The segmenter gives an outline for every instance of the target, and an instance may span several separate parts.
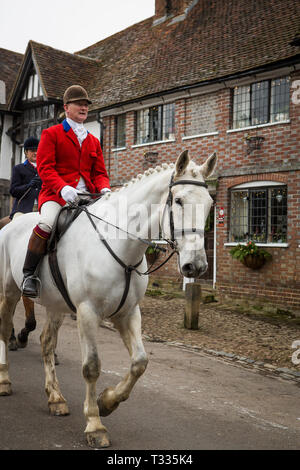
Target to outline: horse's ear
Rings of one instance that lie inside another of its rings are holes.
[[[190,161],[189,155],[188,154],[188,150],[184,150],[178,158],[175,165],[175,176],[178,177],[184,174],[185,171]]]
[[[214,152],[206,161],[202,166],[201,164],[200,170],[204,178],[206,178],[212,174],[215,168],[217,161],[217,156],[215,152]]]

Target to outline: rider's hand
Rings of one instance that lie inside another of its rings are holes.
[[[67,202],[74,203],[79,201],[79,198],[78,193],[76,189],[68,185],[67,185],[63,187],[60,192],[61,193],[61,197]]]
[[[108,192],[110,192],[112,191],[108,188],[104,188],[101,190],[101,194],[103,195]]]
[[[42,185],[42,181],[38,175],[37,175],[33,177],[29,184],[30,184],[30,186],[35,188],[40,189]]]

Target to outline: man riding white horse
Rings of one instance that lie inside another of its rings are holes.
[[[23,270],[24,277],[22,285],[22,295],[33,298],[38,297],[39,285],[39,280],[36,274],[37,267],[45,253],[48,240],[56,217],[62,206],[69,202],[73,203],[78,201],[79,197],[78,193],[86,191],[93,193],[104,193],[110,191],[110,187],[99,140],[87,131],[83,125],[88,115],[88,106],[91,102],[85,89],[78,85],[72,85],[65,91],[63,99],[66,118],[62,123],[51,127],[43,131],[37,153],[37,169],[43,183],[39,198],[40,220],[33,230],[29,242]]]
[[[188,151],[183,151],[173,165],[164,164],[139,175],[120,190],[113,192],[85,207],[60,239],[57,245],[60,272],[70,299],[75,308],[82,355],[82,373],[86,386],[84,409],[86,424],[85,433],[88,445],[97,448],[107,447],[111,443],[109,433],[99,417],[109,415],[123,402],[128,399],[134,386],[146,369],[148,360],[143,343],[139,304],[145,295],[148,282],[145,254],[146,248],[145,240],[150,240],[158,229],[178,256],[178,266],[181,273],[189,277],[200,277],[208,267],[204,244],[205,221],[213,203],[205,181],[214,170],[217,158],[214,153],[200,166],[189,160]],[[18,218],[1,231],[0,240],[0,397],[11,395],[12,390],[9,372],[8,341],[15,309],[20,298],[21,268],[24,262],[27,241],[33,228],[39,223],[39,214],[31,213]],[[66,314],[72,311],[55,285],[47,262],[41,262],[39,274],[41,282],[40,297],[33,300],[46,308],[46,321],[40,338],[45,371],[45,388],[48,398],[48,407],[51,415],[62,416],[69,414],[68,403],[61,391],[55,369],[55,352],[59,329]],[[122,338],[130,357],[130,367],[117,384],[102,391],[97,399],[97,384],[101,371],[101,359],[98,353],[98,326],[106,319],[112,322]],[[117,215],[119,231],[125,229],[131,237],[110,236],[106,238],[108,224],[115,224]],[[73,181],[67,178],[66,183]],[[59,184],[55,190],[59,192]]]

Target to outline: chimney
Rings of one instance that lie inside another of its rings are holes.
[[[177,16],[183,14],[193,1],[194,0],[155,0],[155,18],[158,19],[164,17]]]

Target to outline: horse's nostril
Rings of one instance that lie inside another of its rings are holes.
[[[183,267],[184,270],[189,271],[194,269],[193,264],[191,263],[186,263]]]
[[[182,273],[187,277],[192,276],[194,273],[195,269],[193,264],[191,263],[187,263],[182,266]]]

